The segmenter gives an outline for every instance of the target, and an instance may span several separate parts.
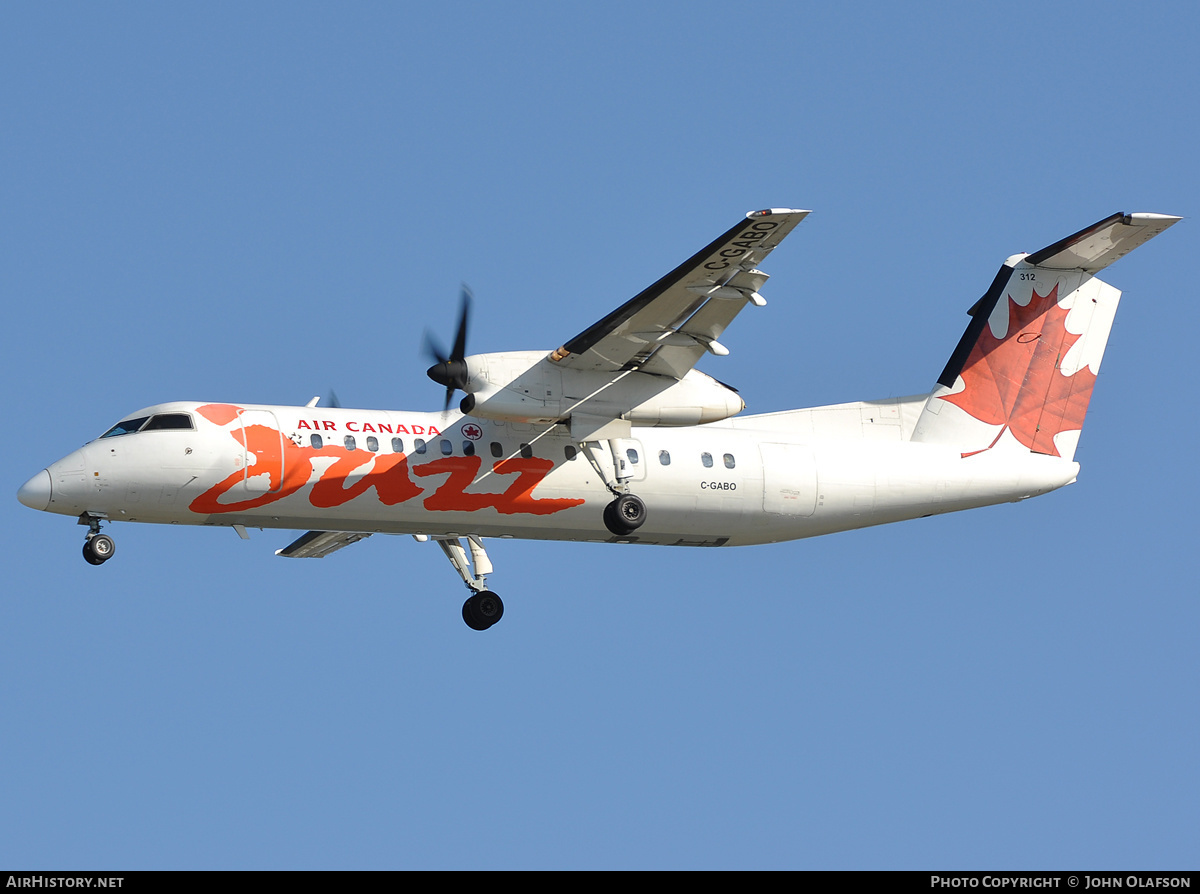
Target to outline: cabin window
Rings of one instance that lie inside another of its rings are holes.
[[[628,448],[626,452],[630,463],[636,466],[639,462],[639,456],[638,451],[634,448]]]
[[[377,452],[379,448],[378,438],[372,436],[368,436],[366,442],[367,449],[371,452]]]
[[[491,456],[498,458],[503,456],[503,449],[501,443],[493,441],[490,445]]]
[[[175,413],[154,415],[142,430],[146,431],[155,430],[194,430],[194,425],[192,419],[188,414]]]
[[[418,438],[414,440],[414,449],[417,454],[425,454],[427,448],[425,439]]]
[[[463,445],[463,452],[464,456],[475,456],[475,444],[469,440],[464,440]]]
[[[702,463],[705,468],[713,468],[714,462],[711,453],[707,452],[703,452],[701,455],[701,459]]]
[[[666,450],[660,450],[659,455],[659,460],[661,465],[665,466],[669,466],[671,462],[670,452]]]
[[[356,449],[356,438],[352,435],[346,435],[344,438],[344,445],[346,450],[353,451]]]
[[[391,439],[391,445],[393,453],[403,453],[404,449],[403,444],[403,440],[397,437]]]
[[[565,456],[568,461],[574,461],[577,456],[577,449],[572,445],[566,445],[564,448],[564,452]]]
[[[135,419],[126,420],[118,423],[102,435],[101,438],[107,438],[114,437],[138,431],[149,417],[140,417]]]
[[[444,439],[440,441],[440,449],[442,454],[446,456],[452,455],[453,451],[453,446],[451,441]]]
[[[734,469],[736,465],[735,459],[732,454],[726,453],[723,457],[724,464],[727,469]]]
[[[323,440],[322,435],[313,433],[315,434],[310,435],[310,446],[316,449],[321,449],[323,446]]]
[[[521,457],[526,458],[532,458],[533,453],[531,445],[527,443],[522,443],[519,448]]]

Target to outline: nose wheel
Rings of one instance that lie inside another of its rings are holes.
[[[89,536],[85,541],[82,552],[85,560],[93,565],[101,565],[115,554],[115,544],[112,538],[104,534],[95,534]]]

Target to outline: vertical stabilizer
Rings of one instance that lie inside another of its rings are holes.
[[[1040,453],[1072,460],[1121,293],[1093,275],[1180,219],[1158,214],[1117,214],[1031,255],[1016,255],[1006,260],[986,294],[970,309],[971,321],[929,397],[912,437],[914,441],[957,445],[964,457],[992,449]]]

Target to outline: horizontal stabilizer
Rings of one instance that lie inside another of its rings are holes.
[[[913,432],[912,441],[956,445],[964,458],[991,450],[1013,450],[1073,458],[1121,293],[1093,275],[1180,220],[1179,216],[1143,213],[1118,213],[1035,253],[1012,255],[1000,269],[987,292],[968,312],[972,318],[931,394]]]
[[[1024,258],[1026,263],[1048,269],[1080,269],[1093,274],[1106,267],[1180,220],[1178,216],[1150,213],[1118,213]]]
[[[371,536],[366,533],[309,531],[286,547],[276,551],[276,555],[291,558],[322,558],[335,551]]]

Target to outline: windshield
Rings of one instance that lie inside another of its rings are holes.
[[[134,419],[124,420],[116,424],[101,436],[101,438],[108,438],[135,432],[139,430],[149,417],[140,417]]]
[[[190,430],[194,428],[192,420],[188,414],[180,413],[172,413],[168,414],[159,414],[152,417],[149,423],[141,431],[164,430]]]
[[[191,416],[185,413],[168,413],[156,415],[152,417],[146,416],[121,421],[101,435],[101,439],[114,437],[139,431],[166,430],[194,430],[194,424]]]

